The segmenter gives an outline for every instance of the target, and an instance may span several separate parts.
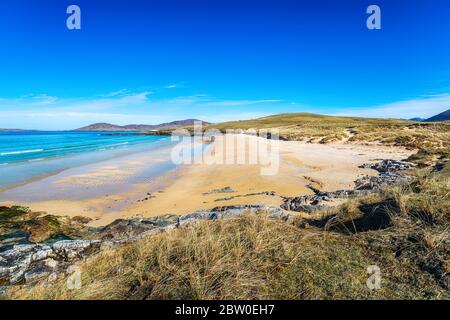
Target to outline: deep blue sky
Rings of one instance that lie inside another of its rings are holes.
[[[450,107],[450,0],[412,0],[272,1],[255,1],[131,0],[121,1],[91,0],[1,0],[0,8],[0,127],[69,128],[97,121],[126,122],[155,122],[199,116],[212,121],[251,117],[280,112],[306,111],[319,113],[379,116],[427,116]],[[82,31],[69,31],[66,27],[66,7],[71,4],[79,4],[82,14]],[[382,30],[371,31],[366,28],[366,8],[371,4],[380,5],[382,12]]]

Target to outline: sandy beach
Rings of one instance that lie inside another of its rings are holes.
[[[256,151],[250,146],[256,142],[270,150],[274,147],[275,141],[253,136],[233,135],[245,142],[238,145],[229,143],[224,137],[218,137],[206,150],[201,161],[191,164],[173,165],[170,160],[170,147],[157,154],[140,153],[67,170],[52,176],[0,193],[0,205],[26,205],[35,211],[44,211],[54,215],[85,216],[93,219],[90,225],[97,226],[108,224],[116,219],[137,216],[146,217],[170,213],[185,214],[201,209],[209,209],[219,206],[246,204],[261,204],[271,206],[280,206],[283,196],[294,196],[313,193],[305,186],[309,184],[322,190],[329,191],[353,187],[355,179],[365,174],[374,175],[378,173],[370,169],[357,168],[361,164],[382,159],[404,159],[414,152],[405,149],[374,145],[360,145],[344,143],[328,144],[316,144],[293,141],[276,141],[279,153],[275,174],[262,176],[261,171],[270,161],[260,157],[258,164],[236,164],[237,154],[245,154],[248,160]],[[230,164],[214,163],[214,159],[234,159]]]

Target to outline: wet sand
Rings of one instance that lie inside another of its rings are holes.
[[[259,204],[278,206],[282,203],[282,196],[293,196],[313,193],[305,186],[309,184],[320,189],[329,191],[354,187],[353,181],[363,174],[377,174],[374,170],[357,168],[361,164],[382,159],[404,159],[414,152],[399,148],[380,146],[367,146],[341,143],[337,144],[317,144],[289,141],[279,141],[279,165],[275,175],[261,175],[262,169],[267,169],[270,163],[269,157],[259,157],[258,164],[224,164],[212,163],[214,159],[220,159],[241,152],[249,157],[256,151],[249,146],[256,141],[270,150],[275,150],[274,141],[252,136],[244,136],[244,144],[238,146],[229,144],[224,138],[220,137],[207,149],[199,163],[174,166],[170,160],[170,149],[158,154],[136,154],[64,171],[51,177],[0,193],[0,204],[6,205],[17,204],[29,206],[32,210],[43,211],[56,215],[85,216],[92,218],[91,225],[96,226],[104,225],[117,219],[138,216],[146,217],[170,213],[185,214],[201,209],[209,209],[219,206],[246,204]],[[219,192],[227,186],[231,192]]]

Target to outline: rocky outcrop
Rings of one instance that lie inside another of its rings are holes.
[[[72,218],[49,215],[44,212],[31,212],[28,208],[19,206],[5,207],[0,205],[0,252],[11,249],[14,245],[21,244],[43,243],[48,242],[52,243],[59,240],[84,238],[93,231],[85,225],[91,220],[89,218],[77,217]]]
[[[332,192],[326,192],[318,190],[310,185],[308,187],[315,193],[312,195],[304,195],[296,197],[288,197],[284,198],[282,208],[287,210],[310,213],[324,209],[329,205],[325,204],[333,199],[346,199],[359,196],[363,196],[373,192],[379,192],[384,186],[411,180],[412,177],[402,172],[413,167],[411,163],[403,161],[391,160],[383,160],[379,162],[364,164],[359,167],[364,168],[368,168],[378,171],[379,176],[372,176],[366,175],[360,178],[355,181],[355,189],[347,190],[340,190]]]
[[[370,163],[364,164],[359,167],[364,168],[368,168],[373,169],[379,172],[380,173],[393,173],[413,168],[415,166],[411,163],[406,161],[404,161],[386,159],[379,162],[374,163]]]
[[[369,168],[375,170],[379,172],[379,176],[370,176],[366,175],[360,178],[355,181],[355,190],[369,190],[378,191],[384,186],[407,181],[411,179],[411,176],[405,175],[402,171],[410,169],[414,166],[411,163],[403,161],[389,160],[382,160],[381,162],[375,163],[364,164],[359,167],[364,168]]]
[[[176,225],[180,216],[174,215],[164,215],[159,217],[147,218],[119,219],[104,227],[98,230],[98,232],[91,235],[91,237],[97,238],[103,240],[120,240],[135,239],[141,235],[156,229],[164,228],[170,225]]]
[[[6,251],[0,252],[0,285],[11,285],[35,282],[44,279],[52,279],[65,272],[78,261],[94,255],[106,247],[112,247],[128,243],[201,220],[211,220],[227,218],[239,215],[246,212],[257,213],[267,213],[270,217],[287,221],[292,221],[294,216],[279,208],[254,205],[255,206],[234,206],[218,207],[211,210],[201,210],[183,216],[167,215],[151,218],[136,218],[127,220],[123,219],[115,221],[109,225],[93,231],[90,237],[97,237],[97,239],[85,240],[68,240],[58,241],[52,244],[19,244]]]
[[[42,244],[16,245],[10,250],[0,253],[0,278],[4,284],[9,285],[26,282],[33,282],[49,276],[59,271],[64,270],[74,262],[99,251],[102,244],[100,240],[67,240],[57,242],[51,246]]]

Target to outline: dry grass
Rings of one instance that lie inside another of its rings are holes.
[[[117,249],[105,251],[81,264],[83,287],[79,290],[67,291],[64,278],[51,285],[41,284],[30,289],[22,288],[8,292],[8,298],[17,299],[384,299],[449,299],[449,263],[450,259],[449,210],[449,181],[445,176],[430,177],[422,177],[410,184],[396,187],[381,194],[354,200],[317,218],[304,219],[292,225],[260,215],[248,214],[227,220],[205,221],[152,237]],[[379,266],[382,273],[382,285],[380,290],[369,290],[366,285],[367,269],[371,264]]]
[[[323,216],[306,221],[312,225],[333,232],[364,237],[371,245],[372,252],[379,252],[375,248],[389,248],[394,253],[398,260],[403,260],[416,265],[421,271],[432,275],[439,286],[450,292],[450,181],[445,170],[439,173],[428,175],[419,175],[413,182],[395,186],[385,190],[380,194],[373,194],[366,197],[351,200]]]
[[[325,143],[344,141],[355,143],[377,143],[385,145],[401,146],[406,148],[420,150],[410,160],[424,166],[434,163],[439,159],[444,160],[449,159],[450,137],[450,122],[430,123],[419,123],[411,121],[392,119],[382,119],[347,117],[338,117],[326,116],[303,113],[293,113],[289,114],[283,114],[260,118],[254,120],[227,122],[210,126],[208,128],[216,128],[222,131],[229,129],[239,129],[243,130],[275,128],[279,129],[281,139],[289,140]]]

